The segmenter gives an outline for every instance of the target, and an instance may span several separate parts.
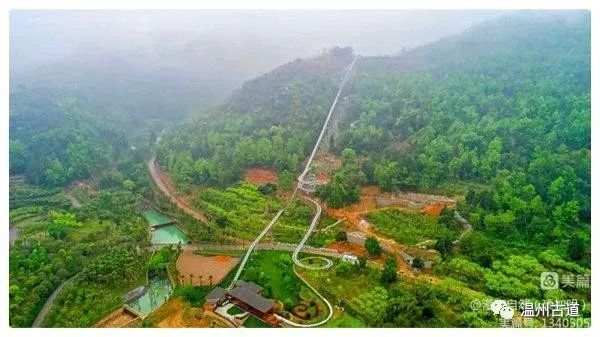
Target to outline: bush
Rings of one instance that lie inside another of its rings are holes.
[[[339,242],[344,242],[348,240],[347,235],[348,234],[344,231],[338,231],[335,236],[335,240]]]
[[[369,237],[365,240],[364,245],[364,247],[370,255],[377,256],[381,255],[382,249],[377,239],[373,237]]]
[[[424,262],[421,257],[418,257],[414,258],[411,265],[413,268],[422,269],[424,266]]]

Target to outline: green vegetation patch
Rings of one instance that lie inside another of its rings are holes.
[[[250,315],[246,320],[243,325],[244,327],[249,328],[269,328],[270,326],[266,323],[252,315]]]
[[[258,235],[270,220],[277,210],[281,209],[281,203],[275,199],[269,198],[260,193],[257,186],[251,184],[243,183],[238,185],[221,190],[211,188],[204,190],[196,201],[196,206],[207,211],[213,217],[213,222],[227,234],[233,236],[245,239],[253,239]]]
[[[365,323],[359,319],[353,316],[346,312],[338,312],[340,313],[335,313],[331,320],[322,327],[327,328],[363,328],[367,327]]]
[[[246,311],[234,305],[230,308],[228,309],[227,314],[232,315],[236,315],[241,314],[245,312]]]
[[[293,264],[290,252],[274,251],[259,251],[252,256],[242,274],[241,279],[254,282],[262,286],[264,289],[262,294],[266,297],[281,301],[283,304],[283,309],[280,314],[295,320],[301,319],[308,322],[320,320],[327,314],[327,309],[322,301],[308,288],[303,283],[293,272]]]
[[[438,223],[435,218],[427,215],[423,215],[416,213],[410,213],[398,210],[383,210],[374,212],[368,214],[368,220],[373,226],[374,230],[387,236],[398,242],[409,245],[413,245],[428,239],[436,239],[441,237],[445,237],[453,233],[446,228]]]
[[[91,263],[87,264],[78,278],[60,293],[43,323],[43,326],[52,327],[90,327],[106,315],[113,311],[119,306],[123,304],[122,295],[141,284],[146,284],[146,271],[143,256],[136,255],[135,251],[124,249],[110,250],[94,259]]]
[[[300,301],[299,295],[301,286],[301,282],[292,271],[292,264],[291,253],[278,251],[258,251],[252,255],[245,268],[241,276],[241,279],[254,282],[264,287],[263,294],[265,297],[279,300],[284,303],[289,302],[293,304]]]

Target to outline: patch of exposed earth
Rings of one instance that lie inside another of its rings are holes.
[[[371,226],[366,219],[366,215],[371,212],[384,209],[403,209],[421,212],[437,216],[445,206],[455,206],[456,200],[445,196],[408,192],[382,193],[376,186],[369,186],[361,189],[361,196],[359,202],[340,209],[326,208],[326,213],[337,219],[346,218],[345,227],[349,234],[349,239],[354,245],[361,246],[367,236],[376,237],[384,250],[398,257],[398,268],[402,274],[411,277],[415,275],[411,266],[407,261],[408,258],[418,256],[424,259],[434,259],[437,252],[417,247],[408,247],[373,231]]]
[[[254,184],[262,185],[267,184],[275,184],[278,182],[278,178],[277,174],[274,170],[265,168],[256,167],[252,168],[248,168],[245,172],[244,177],[245,181]]]

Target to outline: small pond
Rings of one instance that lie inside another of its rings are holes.
[[[167,277],[155,276],[149,279],[149,284],[145,293],[140,297],[128,303],[129,306],[143,316],[147,315],[153,311],[162,304],[167,301],[173,290],[170,282]]]
[[[187,242],[187,237],[185,233],[176,225],[172,224],[149,229],[151,232],[151,244],[176,244],[181,243],[183,244]]]
[[[174,221],[173,220],[161,214],[157,213],[153,211],[147,211],[143,213],[143,214],[146,219],[151,226],[171,223]]]

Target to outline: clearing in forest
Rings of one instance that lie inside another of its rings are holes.
[[[266,184],[275,184],[278,182],[278,178],[277,174],[274,170],[265,168],[253,167],[255,168],[249,168],[245,171],[244,178],[245,176],[245,181],[249,183],[261,185]]]

